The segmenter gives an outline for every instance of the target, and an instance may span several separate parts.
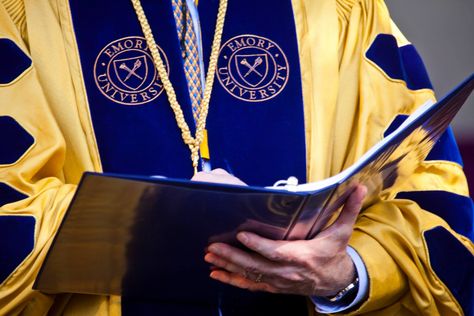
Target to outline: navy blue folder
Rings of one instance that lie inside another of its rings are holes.
[[[239,230],[253,231],[270,239],[310,239],[322,229],[341,206],[356,184],[363,183],[368,189],[367,205],[385,197],[392,187],[406,180],[435,144],[474,88],[474,75],[472,75],[436,104],[428,104],[398,129],[346,171],[322,182],[275,188],[250,187],[128,175],[85,173],[33,288],[50,293],[66,292],[75,293],[104,294],[157,298],[164,300],[211,301],[228,288],[209,278],[209,266],[203,259],[207,245],[217,240],[240,246],[235,237]]]

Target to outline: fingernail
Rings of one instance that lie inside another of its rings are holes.
[[[209,263],[212,263],[212,257],[207,254],[204,256],[204,260]]]
[[[211,252],[216,254],[220,254],[221,252],[220,247],[219,247],[216,245],[212,245],[208,247],[209,252]]]
[[[248,242],[249,238],[248,239],[248,234],[244,233],[243,234],[242,232],[238,234],[237,237],[238,240],[245,244],[246,243]]]
[[[364,189],[362,191],[363,193],[364,198],[366,196],[368,192],[368,188],[365,186],[361,187]]]

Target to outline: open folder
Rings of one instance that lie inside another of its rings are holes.
[[[201,301],[214,298],[221,285],[209,278],[209,265],[203,261],[206,246],[211,242],[220,241],[237,245],[236,233],[243,230],[255,232],[265,237],[276,239],[308,239],[316,235],[328,222],[357,184],[363,184],[369,189],[364,205],[386,198],[390,189],[406,180],[426,157],[474,88],[474,73],[439,102],[428,102],[407,118],[404,123],[372,148],[352,166],[335,176],[316,183],[270,187],[239,186],[171,179],[112,174],[85,173],[34,285],[35,289],[51,293],[60,292],[125,295],[175,300],[176,298],[194,301]]]

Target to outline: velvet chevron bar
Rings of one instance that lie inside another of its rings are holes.
[[[37,220],[32,216],[2,215],[0,218],[0,259],[0,283],[3,283],[10,274],[14,271],[33,249],[35,238],[35,226]]]
[[[401,80],[406,82],[408,88],[413,90],[426,89],[431,89],[433,88],[428,76],[426,69],[419,55],[414,46],[410,44],[399,48],[396,39],[393,35],[385,34],[379,34],[374,40],[372,44],[366,53],[366,57],[370,60],[382,70],[392,79]]]
[[[451,127],[448,127],[439,139],[428,155],[425,159],[425,161],[432,161],[443,160],[456,163],[463,167],[462,158]],[[384,133],[384,138],[391,133],[403,123],[407,119],[408,115],[397,115],[389,126]]]
[[[0,165],[7,165],[16,163],[28,150],[34,143],[34,139],[29,132],[24,129],[13,117],[9,116],[0,116],[0,135],[3,135],[0,138],[0,148],[3,148],[0,152]],[[8,135],[8,137],[4,137],[4,135]]]
[[[426,242],[429,253],[429,257],[431,266],[435,272],[458,301],[464,311],[464,315],[473,315],[472,302],[474,295],[474,287],[472,283],[474,279],[474,257],[470,251],[457,240],[449,231],[439,226],[424,232],[424,238]]]
[[[0,206],[18,201],[27,197],[26,195],[20,192],[8,185],[0,182]]]
[[[473,216],[474,212],[474,203],[470,197],[458,195],[450,192],[442,191],[414,191],[412,192],[402,192],[397,194],[396,198],[401,199],[408,199],[414,201],[423,209],[433,213],[444,219],[451,227],[455,231],[467,237],[472,241],[474,241],[474,220]]]
[[[0,70],[0,86],[9,84],[19,77],[22,74],[31,66],[32,62],[30,58],[11,40],[6,38],[0,38]]]

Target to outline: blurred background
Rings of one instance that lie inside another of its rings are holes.
[[[385,0],[394,21],[409,40],[414,44],[424,61],[438,97],[441,97],[452,89],[455,85],[474,71],[474,0]],[[468,101],[459,112],[452,125],[460,148],[464,163],[464,169],[468,177],[471,198],[474,196],[474,95],[471,95]]]

